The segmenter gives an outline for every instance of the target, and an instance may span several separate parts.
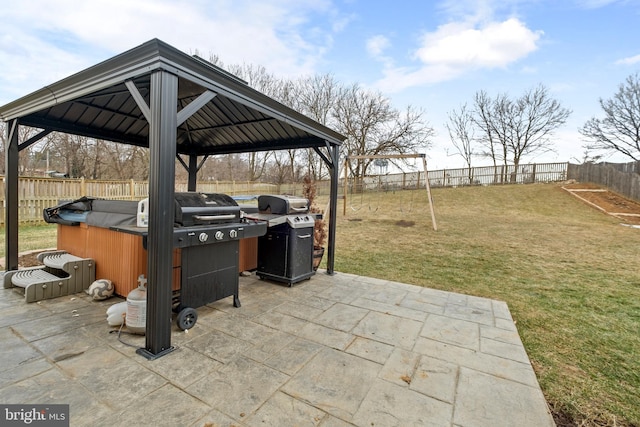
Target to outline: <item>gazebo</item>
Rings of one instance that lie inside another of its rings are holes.
[[[346,137],[281,104],[247,85],[244,81],[197,57],[190,56],[156,38],[130,50],[0,107],[0,119],[7,122],[7,134],[5,179],[6,187],[5,250],[7,270],[18,269],[18,153],[54,131],[146,147],[150,150],[148,254],[148,279],[153,285],[148,288],[146,343],[138,352],[149,359],[154,359],[171,351],[172,235],[173,230],[175,165],[176,156],[188,171],[188,189],[195,192],[197,172],[209,155],[303,148],[312,148],[328,166],[331,178],[328,245],[327,250],[327,274],[334,274],[336,209],[338,188],[339,148]],[[41,129],[37,135],[23,142],[18,139],[20,125]]]

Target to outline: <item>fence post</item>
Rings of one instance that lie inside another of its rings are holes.
[[[532,173],[532,180],[531,178],[532,183],[535,183],[536,181],[536,163],[533,164]]]

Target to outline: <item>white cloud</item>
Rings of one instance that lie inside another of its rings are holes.
[[[616,65],[633,65],[639,63],[640,63],[640,54],[634,56],[623,58],[615,62]]]
[[[332,44],[335,33],[343,30],[349,21],[333,7],[330,0],[265,0],[258,2],[247,0],[94,0],[83,2],[72,0],[22,0],[10,8],[0,8],[0,59],[3,66],[0,70],[0,86],[13,85],[17,76],[25,82],[29,92],[154,38],[158,38],[186,52],[197,50],[203,55],[216,54],[226,64],[252,63],[264,66],[270,71],[283,76],[312,73]],[[0,92],[0,105],[14,98],[5,99],[7,91],[3,88]]]
[[[385,77],[377,84],[382,89],[388,91],[397,91],[415,85],[427,84],[450,80],[463,74],[481,69],[503,68],[525,57],[537,49],[537,43],[542,35],[542,31],[533,31],[518,19],[511,18],[501,22],[490,22],[480,25],[473,22],[454,22],[440,26],[436,31],[424,34],[421,39],[421,46],[415,51],[413,59],[420,63],[412,69],[388,68],[384,70]]]
[[[379,58],[387,48],[389,48],[391,44],[388,38],[382,35],[377,35],[368,39],[366,43],[366,47],[367,51],[371,56],[375,58]]]
[[[440,26],[436,32],[426,34],[422,41],[423,46],[416,51],[416,57],[426,64],[445,64],[455,67],[503,67],[525,56],[536,49],[536,41],[540,38],[540,33],[533,32],[518,20],[513,18],[502,22],[493,22],[482,28],[474,28],[464,24],[456,23]]]

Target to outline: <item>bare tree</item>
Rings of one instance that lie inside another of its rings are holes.
[[[506,147],[502,146],[502,150],[500,150],[500,143],[495,132],[493,130],[493,101],[485,91],[478,91],[474,97],[474,104],[475,108],[473,121],[479,130],[478,141],[485,150],[479,153],[482,156],[488,157],[492,160],[494,168],[494,182],[499,182],[503,181],[503,173],[498,174],[498,161],[506,165]]]
[[[448,113],[449,122],[445,124],[453,145],[464,160],[468,168],[468,176],[469,184],[473,183],[472,164],[472,159],[475,154],[473,144],[475,140],[475,128],[473,114],[467,107],[466,103],[460,107],[460,110],[453,110]]]
[[[423,121],[423,112],[409,106],[403,113],[391,107],[390,100],[378,92],[372,92],[365,90],[356,84],[342,89],[337,99],[336,108],[333,113],[339,131],[348,137],[344,147],[347,156],[362,155],[404,154],[414,153],[420,149],[426,149],[430,144],[430,139],[435,131]],[[372,160],[359,159],[350,163],[351,173],[356,179],[361,179],[365,174]]]
[[[293,180],[290,174],[291,171],[289,163],[289,159],[287,153],[282,151],[278,151],[273,154],[271,163],[268,172],[268,177],[271,183],[280,184]]]
[[[296,80],[280,79],[268,72],[264,67],[244,64],[225,66],[218,56],[209,54],[209,61],[216,66],[227,69],[231,73],[244,80],[252,87],[319,122],[340,131],[349,137],[344,147],[348,154],[404,154],[414,152],[419,148],[426,149],[433,134],[433,129],[423,122],[423,112],[410,107],[401,112],[391,107],[389,100],[380,94],[367,91],[356,84],[349,87],[342,85],[330,74],[309,76]],[[306,173],[317,179],[327,176],[327,168],[312,149],[290,151],[286,154],[276,153],[259,153],[249,156],[246,161],[251,179],[269,176],[278,181],[287,178],[294,180],[300,177],[301,168],[306,169]],[[352,172],[355,176],[363,176],[371,161],[358,161]],[[288,170],[283,172],[285,165]]]
[[[544,152],[553,151],[553,142],[551,138],[557,128],[563,125],[571,114],[571,110],[562,107],[559,101],[550,97],[546,86],[540,85],[522,94],[520,98],[507,105],[511,107],[510,111],[511,128],[510,137],[506,140],[512,156],[512,160],[516,170],[523,157]]]
[[[342,89],[342,85],[330,74],[323,74],[303,78],[291,83],[287,96],[284,102],[291,107],[324,125],[331,127],[335,127],[335,117],[336,101]],[[307,174],[314,180],[317,180],[327,176],[328,172],[326,165],[317,156],[312,149],[307,149],[305,154]]]
[[[294,83],[292,93],[297,103],[289,104],[294,108],[318,122],[329,127],[335,120],[331,113],[335,108],[336,101],[343,86],[330,74],[324,74],[304,78]]]
[[[268,165],[268,161],[271,156],[274,152],[252,152],[248,154],[248,181],[256,181],[260,179],[263,175]]]
[[[619,152],[636,161],[640,161],[640,74],[636,73],[627,77],[626,82],[619,86],[618,91],[611,99],[599,99],[599,103],[605,114],[603,120],[594,117],[587,121],[579,130],[581,134],[591,141],[585,148],[613,152]]]
[[[45,149],[46,145],[46,139],[36,142],[36,143],[25,148],[19,152],[19,160],[18,167],[20,175],[24,175],[41,176],[46,174],[46,158],[47,154]],[[19,144],[36,135],[40,131],[37,129],[25,126],[20,126],[18,132],[18,136]]]
[[[475,116],[474,121],[481,133],[480,140],[488,150],[486,154],[492,158],[496,167],[499,160],[506,166],[508,161],[512,161],[515,171],[524,157],[535,154],[554,150],[552,137],[557,128],[563,125],[571,114],[571,110],[563,107],[560,102],[550,97],[546,87],[540,85],[535,88],[529,90],[517,99],[512,99],[506,94],[500,94],[493,100],[483,91],[476,93],[475,100]],[[510,178],[515,180],[515,174]],[[501,173],[501,180],[505,178]]]

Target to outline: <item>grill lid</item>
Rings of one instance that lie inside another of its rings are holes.
[[[175,223],[182,226],[187,226],[211,224],[237,222],[240,220],[240,208],[236,202],[229,195],[214,193],[184,192],[175,193]]]
[[[287,195],[262,195],[258,197],[258,211],[261,213],[267,213],[285,215],[294,214],[307,213],[309,208],[307,199],[302,197]]]

